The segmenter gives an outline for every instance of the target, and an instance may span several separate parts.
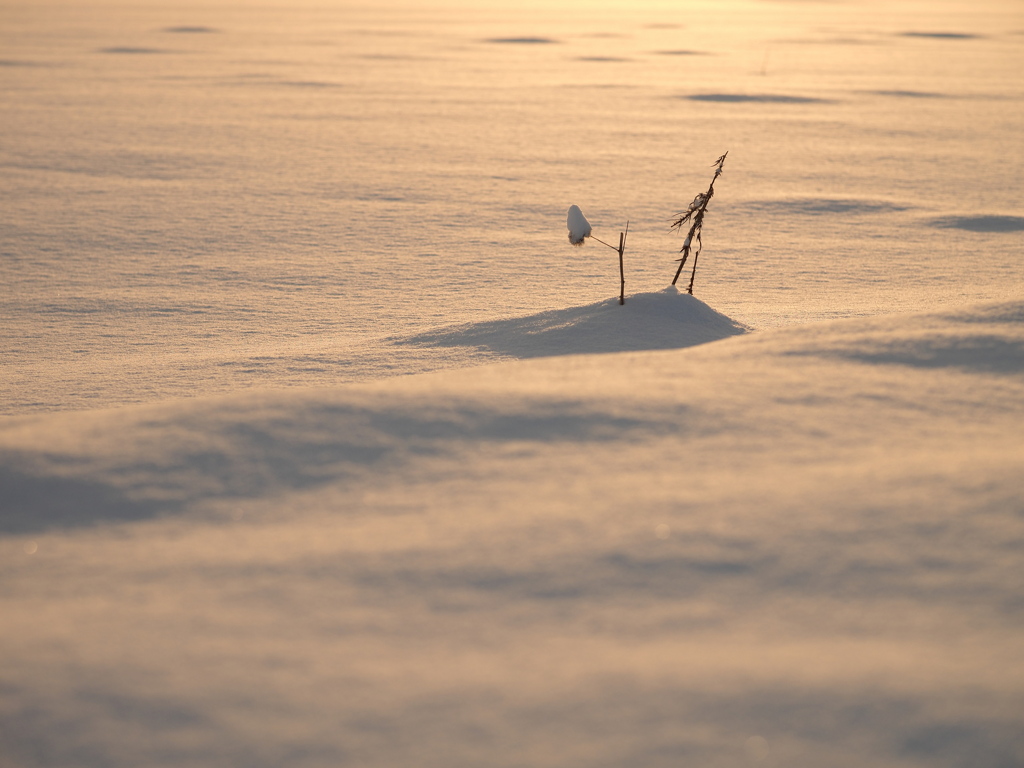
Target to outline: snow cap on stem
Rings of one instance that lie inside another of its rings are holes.
[[[568,235],[570,243],[574,246],[582,246],[586,237],[591,236],[592,229],[590,224],[579,207],[573,203],[568,210],[567,221]]]

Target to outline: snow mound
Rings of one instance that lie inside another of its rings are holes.
[[[662,291],[629,295],[624,306],[615,297],[588,305],[544,312],[530,316],[452,326],[397,340],[398,344],[441,347],[472,347],[504,356],[519,358],[683,348],[710,342],[745,333],[750,329],[671,285]]]

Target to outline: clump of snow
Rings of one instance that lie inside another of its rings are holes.
[[[569,208],[567,216],[567,224],[569,241],[574,246],[580,246],[584,244],[585,238],[591,236],[592,228],[582,211],[577,205],[573,204]]]

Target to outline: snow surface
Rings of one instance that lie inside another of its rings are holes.
[[[860,2],[468,2],[118,3],[45,0],[3,6],[0,47],[0,766],[18,768],[439,766],[772,766],[1002,768],[1024,764],[1022,639],[1024,560],[1024,309],[1020,281],[1024,226],[1020,141],[1024,40],[1019,9],[1005,0]],[[707,213],[695,298],[666,288],[683,240],[666,229],[671,215],[708,184],[713,160],[728,149],[730,166]],[[618,258],[605,247],[583,260],[564,246],[562,216],[569,200],[585,200],[596,221],[630,221],[626,306],[617,306]]]

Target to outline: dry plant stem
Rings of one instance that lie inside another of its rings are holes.
[[[687,291],[691,296],[693,293],[693,288],[696,270],[697,262],[699,254],[699,249],[694,255],[691,276]]]
[[[683,257],[677,261],[679,261],[679,266],[675,274],[671,284],[676,285],[677,281],[686,262],[689,256],[690,246],[687,245],[682,248]]]
[[[684,265],[686,267],[686,261],[690,256],[690,246],[683,246],[682,254],[684,258],[678,259],[679,263],[679,267],[676,271],[676,276],[672,280],[672,285],[676,285],[676,281],[678,281],[680,273],[682,273]]]
[[[708,205],[713,196],[715,182],[722,172],[723,164],[729,152],[725,152],[714,164],[715,170],[712,180],[707,191],[698,205],[682,214],[672,223],[671,228],[678,229],[689,221],[691,224],[683,247],[681,251],[683,255],[676,273],[671,284],[675,285],[689,257],[692,245],[695,239],[697,245],[694,255],[694,259],[688,293],[692,295],[697,260],[702,246],[701,233],[704,216]]]
[[[618,252],[619,257],[620,279],[620,291],[619,304],[624,306],[624,288],[625,284],[624,271],[624,261],[623,257],[626,237],[629,227],[628,221],[624,232],[620,232],[619,246],[617,248],[591,235],[592,239]]]
[[[618,251],[619,255],[620,279],[620,305],[624,305],[624,288],[625,284],[623,255],[624,251],[626,236],[628,235],[629,223],[627,219],[627,222],[625,232],[620,233],[620,242]]]

